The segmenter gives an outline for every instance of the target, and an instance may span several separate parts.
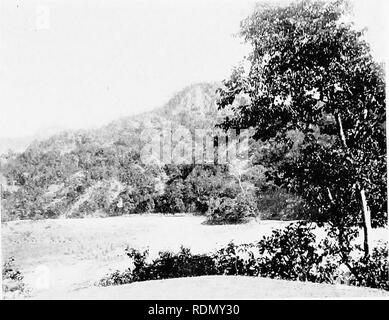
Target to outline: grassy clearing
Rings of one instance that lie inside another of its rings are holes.
[[[257,241],[264,235],[270,234],[273,229],[287,225],[290,222],[274,221],[252,221],[248,224],[212,226],[203,224],[205,217],[183,215],[173,216],[147,214],[124,217],[80,219],[65,219],[30,221],[16,221],[4,223],[2,227],[2,239],[3,261],[12,255],[24,274],[26,283],[31,289],[32,298],[42,296],[59,297],[81,289],[92,287],[94,282],[109,272],[117,269],[123,270],[128,267],[129,260],[124,254],[124,250],[127,245],[139,249],[150,249],[150,259],[161,250],[170,250],[177,251],[181,245],[188,247],[195,253],[205,253],[224,246],[232,240],[237,244]],[[374,240],[385,239],[388,230],[383,229],[374,231]],[[323,233],[319,230],[317,235],[321,237]]]
[[[181,299],[185,300],[198,299],[217,299],[234,300],[279,299],[283,298],[287,299],[310,298],[334,298],[338,297],[347,298],[357,298],[365,297],[384,298],[389,296],[388,292],[375,289],[370,289],[340,285],[317,284],[313,283],[270,279],[257,277],[235,276],[204,276],[200,277],[171,279],[137,282],[131,284],[119,286],[99,288],[95,287],[79,290],[70,294],[69,293],[59,296],[63,299],[90,299],[91,296],[95,299],[128,299],[135,300],[150,299],[154,300],[173,299]]]

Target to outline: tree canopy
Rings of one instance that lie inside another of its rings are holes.
[[[303,197],[307,205],[318,220],[331,221],[337,228],[340,240],[344,242],[345,231],[361,225],[365,228],[365,251],[369,251],[367,240],[371,214],[375,225],[387,223],[385,110],[386,106],[384,71],[372,57],[370,48],[363,36],[363,30],[357,30],[352,22],[348,22],[349,6],[345,1],[328,2],[303,0],[284,6],[260,5],[254,13],[242,22],[241,35],[253,48],[247,60],[249,67],[238,66],[220,90],[219,108],[230,110],[229,115],[219,125],[225,129],[234,128],[255,128],[254,139],[281,143],[286,149],[275,173],[280,177],[279,182]],[[290,151],[295,142],[291,138],[291,132],[299,132],[303,136],[295,153]]]

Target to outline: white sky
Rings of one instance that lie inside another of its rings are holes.
[[[88,128],[101,125],[121,116],[133,114],[163,105],[175,92],[192,83],[204,81],[219,81],[229,76],[232,67],[242,59],[247,50],[240,40],[232,35],[238,32],[240,20],[249,14],[255,1],[211,0],[158,0],[49,0],[0,0],[0,137],[19,137],[31,135],[53,128]],[[384,23],[387,13],[383,8],[385,0],[356,0],[356,17],[358,24],[369,27],[368,39],[372,44],[376,57],[381,60],[385,57],[385,38]]]

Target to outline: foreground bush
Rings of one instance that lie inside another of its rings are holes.
[[[334,246],[326,241],[317,244],[313,228],[303,223],[294,223],[281,230],[274,230],[271,235],[254,244],[235,245],[231,243],[216,252],[204,255],[193,255],[190,250],[182,247],[179,253],[159,252],[159,258],[147,263],[148,251],[140,252],[134,249],[127,249],[127,255],[132,259],[134,267],[122,272],[118,271],[106,277],[98,283],[103,286],[123,284],[137,281],[210,275],[232,275],[259,276],[277,279],[307,281],[319,283],[330,283],[343,282],[358,286],[363,286],[389,290],[388,273],[388,249],[386,245],[377,247],[370,258],[360,258],[349,262],[351,276],[346,277],[340,270],[342,262]],[[356,246],[355,250],[359,250]]]
[[[389,291],[389,269],[388,250],[389,252],[388,244],[383,244],[378,247],[374,248],[371,257],[367,258],[364,256],[351,263],[353,272],[356,276],[351,276],[349,283],[353,285],[370,287],[375,288],[383,289]]]
[[[3,293],[5,298],[12,297],[16,297],[26,295],[28,294],[28,290],[23,282],[24,278],[18,267],[16,265],[13,258],[9,258],[3,265],[2,270],[2,287]]]
[[[259,252],[259,257],[257,261],[258,267],[258,271],[261,276],[281,279],[318,282],[331,282],[332,278],[331,276],[334,272],[336,268],[335,261],[327,260],[328,254],[324,251],[320,250],[316,244],[316,237],[312,231],[313,228],[303,224],[292,224],[287,226],[284,230],[274,230],[271,236],[263,238],[257,245]]]
[[[266,220],[283,220],[287,221],[294,220],[300,220],[305,218],[305,214],[302,200],[298,197],[289,193],[281,188],[269,188],[271,189],[266,191],[258,194],[257,204],[258,210],[261,214],[261,219]]]
[[[204,275],[213,275],[217,274],[214,261],[212,256],[204,255],[193,255],[188,248],[181,247],[181,250],[176,254],[168,251],[160,252],[158,258],[149,263],[145,262],[148,257],[148,251],[141,252],[132,248],[126,249],[126,253],[133,262],[133,268],[121,273],[122,272],[117,271],[103,279],[98,284],[103,286],[116,285],[140,281],[163,279],[171,278],[188,277]]]
[[[206,212],[208,224],[236,224],[245,222],[248,218],[256,214],[257,208],[256,202],[253,196],[240,194],[235,198],[222,197],[220,198],[211,198],[208,204],[208,211]]]

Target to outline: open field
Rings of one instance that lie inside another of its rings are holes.
[[[139,249],[149,249],[151,257],[161,250],[178,250],[181,245],[191,248],[194,253],[203,253],[214,250],[225,245],[232,240],[237,244],[257,241],[264,235],[270,234],[272,229],[284,226],[289,222],[275,221],[252,221],[248,224],[212,226],[202,224],[204,217],[183,215],[172,216],[149,214],[124,217],[83,219],[65,219],[9,222],[2,225],[2,261],[12,256],[25,276],[25,281],[31,289],[32,298],[86,297],[86,291],[97,298],[109,297],[112,291],[119,290],[116,294],[128,298],[134,298],[135,288],[139,287],[140,297],[147,298],[149,293],[153,299],[159,290],[149,289],[150,284],[133,284],[120,288],[93,288],[93,283],[109,272],[119,269],[124,270],[129,264],[129,260],[123,253],[127,245]],[[234,277],[225,284],[236,287],[236,281],[244,281],[245,286],[252,281],[253,287],[258,286],[257,281],[262,281],[263,285],[262,289],[248,289],[252,298],[262,298],[279,294],[272,292],[280,285],[275,281],[273,289],[269,279],[242,279]],[[193,286],[201,286],[201,282],[210,282],[220,289],[220,277],[207,279],[202,277],[199,279],[178,279],[182,283],[181,290],[185,291],[187,282],[188,288],[184,297],[190,298]],[[347,287],[339,291],[330,291],[339,289],[335,286],[331,286],[327,294],[352,296],[378,294],[383,293],[373,290]],[[381,229],[374,232],[374,242],[387,237],[387,230]],[[291,295],[298,292],[298,283],[290,284],[291,291],[287,294],[282,290],[279,295]],[[154,283],[162,288],[172,283],[173,279]],[[203,298],[214,297],[210,292],[219,292],[210,290]],[[202,292],[193,289],[193,294],[202,296]],[[315,297],[315,289],[305,291]],[[123,294],[124,288],[128,288],[128,294]],[[242,290],[234,289],[238,296]],[[321,286],[312,284],[312,289]],[[317,294],[323,291],[318,289]]]
[[[383,297],[389,297],[389,293],[381,290],[339,285],[320,284],[305,282],[279,280],[257,277],[233,276],[201,276],[203,277],[181,278],[138,282],[120,286],[114,286],[101,288],[95,287],[80,290],[60,296],[63,299],[90,299],[91,296],[97,299],[113,299],[117,300],[124,299],[139,300],[148,299],[155,300],[174,299],[189,300],[193,299],[197,300],[206,299],[245,300],[268,299],[328,298],[333,298],[340,297],[345,298],[372,297],[376,298]],[[50,300],[50,295],[46,297]]]

